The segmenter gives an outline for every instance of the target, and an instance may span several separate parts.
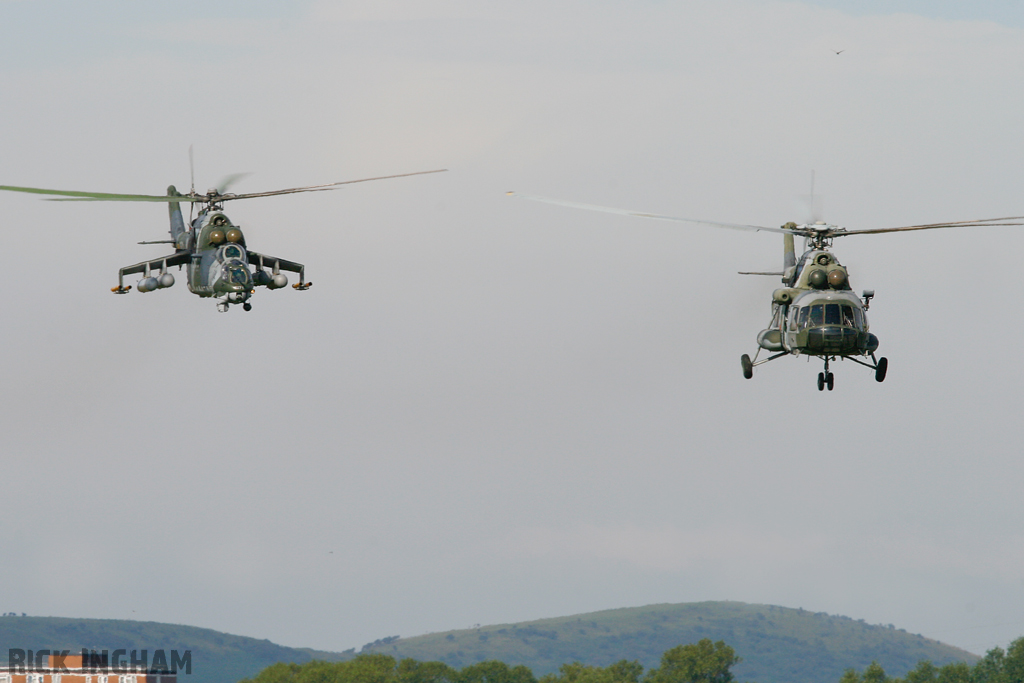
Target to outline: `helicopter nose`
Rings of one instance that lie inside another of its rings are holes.
[[[858,342],[862,333],[853,328],[837,326],[827,326],[809,329],[808,335],[807,347],[814,351],[836,353],[849,353],[855,351],[858,347]]]

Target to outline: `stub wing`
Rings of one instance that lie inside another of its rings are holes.
[[[248,253],[250,263],[261,268],[270,268],[273,270],[283,270],[303,274],[305,265],[279,258],[250,251]]]
[[[120,293],[126,292],[130,288],[125,288],[123,282],[123,276],[136,273],[148,273],[154,271],[163,272],[168,268],[174,266],[180,266],[189,263],[191,256],[190,252],[182,250],[171,255],[148,260],[129,266],[124,267],[119,270],[119,284],[117,288],[113,288],[112,291]]]
[[[249,263],[257,267],[257,273],[264,272],[264,268],[270,268],[273,275],[277,274],[282,270],[297,273],[299,276],[299,282],[292,287],[301,290],[307,289],[313,283],[306,283],[304,279],[304,265],[299,263],[251,251],[248,251]]]

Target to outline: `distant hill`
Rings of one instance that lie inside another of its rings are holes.
[[[891,627],[871,625],[845,617],[768,605],[755,605],[736,602],[707,602],[659,605],[602,611],[571,616],[445,632],[366,645],[361,652],[376,652],[424,660],[439,660],[457,668],[490,658],[528,666],[538,675],[556,671],[561,664],[574,661],[603,666],[622,659],[638,660],[647,668],[658,665],[661,653],[672,647],[706,638],[725,641],[744,660],[733,668],[737,680],[761,683],[837,683],[846,667],[862,669],[876,659],[890,676],[901,676],[924,658],[938,665],[956,661],[976,662],[975,654]]]
[[[303,663],[315,659],[337,660],[353,656],[285,647],[263,640],[226,634],[210,629],[141,621],[84,619],[49,617],[12,617],[0,617],[0,652],[5,659],[9,648],[34,649],[68,649],[73,654],[84,648],[100,650],[104,649],[149,650],[150,656],[154,649],[192,651],[192,676],[179,676],[180,683],[232,683],[254,675],[267,666],[277,662]]]
[[[409,638],[387,637],[363,647],[362,652],[443,661],[458,668],[491,658],[530,667],[538,677],[572,661],[603,666],[622,659],[639,660],[646,668],[657,666],[662,651],[705,638],[726,641],[744,660],[734,668],[737,680],[755,683],[837,683],[845,668],[862,669],[876,659],[890,675],[901,676],[923,658],[940,665],[954,661],[976,662],[977,655],[891,627],[870,625],[849,618],[774,606],[723,602],[654,605],[431,634]],[[355,657],[353,650],[337,653],[285,647],[263,640],[226,634],[209,629],[151,622],[40,617],[0,617],[0,654],[10,648],[37,649],[137,649],[192,650],[193,676],[180,676],[179,683],[235,683],[276,662],[339,661]]]

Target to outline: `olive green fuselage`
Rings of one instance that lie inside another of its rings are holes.
[[[192,229],[185,232],[181,238],[176,238],[176,245],[191,252],[191,259],[187,267],[187,283],[190,291],[202,297],[226,297],[231,303],[240,303],[248,299],[253,289],[252,275],[249,269],[248,255],[243,234],[221,211],[208,211],[200,214],[192,223]],[[182,240],[186,244],[177,244]]]
[[[838,263],[833,253],[820,249],[812,249],[804,254],[798,263],[786,270],[782,281],[789,286],[775,291],[773,295],[773,317],[770,326],[758,335],[758,345],[767,350],[824,357],[868,356],[878,348],[878,340],[869,330],[865,302],[850,289],[848,271]]]

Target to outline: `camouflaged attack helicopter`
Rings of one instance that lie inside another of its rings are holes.
[[[287,287],[288,279],[281,271],[297,272],[299,281],[291,286],[298,291],[308,290],[312,283],[305,280],[304,265],[292,261],[259,253],[248,249],[243,232],[222,210],[225,201],[334,189],[349,184],[442,172],[447,169],[440,169],[265,192],[242,194],[225,193],[229,186],[244,174],[230,176],[205,194],[195,193],[194,180],[189,194],[181,194],[172,186],[168,187],[166,196],[83,192],[8,186],[0,186],[0,190],[58,196],[51,201],[131,201],[168,203],[171,240],[143,242],[138,244],[174,244],[174,254],[140,262],[120,269],[118,286],[110,291],[125,295],[133,286],[124,284],[124,276],[137,273],[143,276],[137,284],[137,291],[144,293],[173,286],[175,280],[168,268],[185,266],[188,290],[197,296],[217,298],[217,311],[226,312],[231,304],[241,304],[246,312],[252,309],[250,298],[258,285],[271,290]],[[199,214],[186,226],[180,206],[181,202],[200,206]]]
[[[746,353],[740,357],[744,378],[751,379],[755,367],[787,355],[816,357],[824,360],[824,371],[817,375],[818,390],[833,389],[834,377],[829,364],[838,359],[849,360],[872,369],[878,382],[885,381],[888,362],[886,357],[876,358],[879,340],[869,329],[866,312],[874,295],[874,290],[865,290],[859,298],[851,289],[848,270],[840,264],[830,249],[835,238],[845,236],[959,227],[1023,225],[1024,216],[926,224],[889,228],[850,230],[820,221],[802,224],[788,223],[778,228],[690,219],[569,202],[508,192],[510,196],[575,208],[660,220],[707,225],[738,230],[776,232],[784,235],[784,270],[776,272],[741,272],[741,274],[781,276],[784,287],[774,290],[772,298],[772,320],[757,336],[758,351],[752,360]],[[794,242],[796,235],[805,238],[803,255],[797,261]],[[762,349],[773,354],[758,361]]]

